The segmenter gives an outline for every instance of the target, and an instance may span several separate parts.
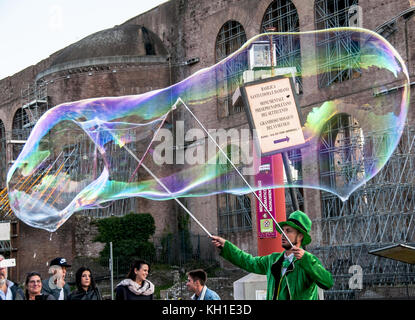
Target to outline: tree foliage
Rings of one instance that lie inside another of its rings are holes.
[[[149,214],[141,214],[131,213],[121,217],[113,217],[102,219],[97,221],[98,229],[99,233],[95,240],[96,241],[105,243],[105,247],[100,253],[100,262],[104,265],[108,264],[110,252],[110,247],[109,243],[113,242],[113,254],[114,260],[118,258],[118,263],[122,266],[129,266],[134,259],[141,259],[152,260],[155,255],[155,249],[153,243],[149,242],[149,238],[155,233],[155,225],[154,218]]]

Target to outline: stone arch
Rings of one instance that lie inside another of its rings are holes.
[[[215,61],[218,62],[234,52],[240,48],[247,40],[245,30],[241,23],[235,20],[229,20],[224,23],[217,33],[215,44]]]
[[[236,195],[226,192],[222,192],[217,195],[218,211],[218,228],[219,234],[224,234],[229,235],[236,232],[247,231],[252,230],[251,205],[251,199],[248,194],[240,195]],[[240,181],[241,179],[228,161],[224,164],[219,164],[218,167],[225,166],[230,172],[219,177],[218,178],[219,183],[223,185],[226,189],[228,187],[231,189],[235,182],[234,180]],[[241,146],[229,142],[223,149],[227,154],[228,158],[233,159],[236,154],[236,159],[241,159],[243,150],[239,147]],[[235,166],[240,170],[242,164],[235,163]]]
[[[232,96],[235,91],[242,83],[242,73],[246,70],[247,62],[247,56],[246,52],[241,52],[236,56],[222,64],[217,68],[216,75],[218,89],[221,93],[218,97],[219,114],[223,114],[225,116],[240,113],[243,109],[238,106],[233,106],[232,101]],[[242,24],[235,20],[227,20],[218,31],[215,43],[215,63],[219,62],[238,50],[247,40],[246,34]]]
[[[253,12],[251,7],[244,8],[244,6],[236,5],[229,5],[224,10],[220,11],[213,15],[207,17],[204,23],[207,27],[202,30],[203,39],[206,39],[204,51],[208,52],[206,60],[209,66],[215,63],[215,48],[217,35],[222,26],[228,21],[238,21],[244,28],[247,40],[258,34],[257,27],[261,22],[262,13],[270,2],[269,0],[262,0],[255,4],[257,9]],[[201,53],[202,57],[203,53]]]
[[[29,136],[31,130],[29,117],[26,109],[19,107],[15,112],[13,117],[12,124],[11,135],[11,139],[15,141],[26,141]],[[12,160],[16,160],[18,156],[23,148],[24,144],[23,142],[13,142],[12,145]]]
[[[267,8],[263,16],[260,28],[260,33],[266,32],[266,28],[270,26],[277,28],[276,32],[300,32],[300,22],[298,13],[295,4],[290,0],[274,0]]]

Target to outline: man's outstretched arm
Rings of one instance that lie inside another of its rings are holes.
[[[221,249],[220,255],[227,260],[233,264],[249,272],[260,274],[267,274],[268,266],[268,262],[269,256],[255,257],[243,251],[230,242],[223,238],[216,236],[212,236],[212,242],[217,248]]]

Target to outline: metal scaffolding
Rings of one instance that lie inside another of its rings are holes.
[[[112,145],[111,148],[106,150],[108,156],[111,160],[111,164],[114,169],[111,173],[111,179],[122,181],[126,181],[130,178],[133,171],[137,166],[137,162],[124,148],[120,148],[116,145]],[[132,212],[137,212],[138,208],[138,202],[136,198],[130,198],[132,197],[104,203],[101,208],[81,211],[83,214],[97,218],[104,218],[112,216],[122,216]],[[96,154],[95,145],[88,144],[90,150],[88,154],[92,160]],[[98,158],[98,172],[102,171],[104,164],[102,158]],[[85,156],[86,152],[79,151],[75,157]],[[135,154],[137,150],[135,145],[131,144],[130,148]],[[83,149],[86,149],[85,145]]]
[[[17,110],[14,116],[11,133],[5,132],[3,124],[0,122],[0,168],[3,168],[0,178],[1,190],[5,189],[6,185],[6,176],[8,169],[17,158],[28,138],[32,129],[38,120],[49,108],[47,92],[47,86],[42,84],[34,84],[21,91],[21,95],[22,107]],[[88,137],[84,133],[84,137],[79,138],[78,143],[66,145],[62,153],[64,167],[63,170],[76,180],[80,178],[91,170],[92,162],[88,163],[91,166],[79,165],[83,158],[94,159],[97,151],[95,146]],[[137,210],[137,203],[135,198],[128,198],[104,204],[101,209],[91,209],[82,211],[81,213],[99,218],[103,218],[111,216],[120,216]],[[115,179],[119,178],[123,179],[129,173],[125,172],[126,168],[135,168],[137,165],[134,159],[129,155],[118,150],[106,150],[111,154],[113,165],[118,170],[112,174]],[[11,212],[7,199],[7,193],[4,191],[1,197],[0,210],[0,218],[3,220],[15,219]],[[102,159],[98,159],[95,169],[99,172],[103,167]],[[70,140],[71,131],[67,133],[67,137],[65,139],[65,133],[61,131],[60,136],[64,139]],[[50,175],[59,171],[59,164],[57,164],[50,171]],[[42,143],[52,143],[50,137],[42,138]],[[11,153],[10,157],[6,157],[8,145],[10,147]]]
[[[223,83],[224,88],[220,88],[225,93],[221,96],[218,96],[218,105],[223,109],[227,110],[226,115],[230,115],[244,111],[239,105],[233,106],[232,103],[232,96],[235,91],[242,83],[242,73],[246,70],[247,60],[246,53],[241,54],[230,62],[225,64],[222,69],[218,70],[218,83]],[[222,60],[240,48],[247,40],[244,28],[238,21],[230,20],[224,24],[218,33],[215,46],[216,48],[216,54],[215,59],[217,63]]]
[[[218,233],[222,235],[244,231],[251,231],[253,226],[251,215],[251,200],[249,195],[234,195],[227,193],[217,194],[218,227]],[[218,171],[231,172],[228,174],[224,175],[219,178],[220,185],[227,186],[229,189],[239,181],[240,181],[240,177],[236,171],[231,170],[231,164],[227,162],[226,164],[218,164]],[[241,159],[241,150],[237,147],[230,145],[227,148],[227,156],[234,161],[232,154],[235,155],[239,153],[239,159]],[[242,171],[242,166],[239,164],[235,164],[238,166],[238,170]]]
[[[276,32],[300,32],[299,23],[299,19],[296,7],[294,5],[291,0],[276,0],[271,3],[264,14],[261,26],[261,32],[268,32],[267,29],[274,26]],[[300,37],[288,35],[283,37],[274,37],[273,43],[275,44],[276,54],[277,58],[276,65],[277,68],[291,67],[296,67],[297,72],[296,81],[299,86],[299,93],[303,93],[302,85],[301,70],[301,54]]]
[[[334,83],[340,83],[360,76],[359,63],[359,42],[353,40],[349,33],[338,31],[340,32],[323,33],[316,38],[317,55],[320,62],[318,69],[319,75],[318,79],[319,87],[321,88],[329,86]],[[316,29],[326,29],[342,27],[348,27],[350,18],[350,9],[354,6],[358,5],[358,0],[317,0],[315,3],[315,19]],[[347,68],[340,68],[337,66],[345,66],[350,66]]]
[[[291,170],[291,175],[293,179],[293,183],[301,184],[302,178],[303,180],[302,173],[302,158],[301,149],[294,149],[287,152],[289,161],[289,165]],[[291,193],[289,188],[285,188],[286,215],[288,219],[289,214],[297,210],[294,205],[295,201],[292,198],[294,195],[297,199],[299,210],[304,211],[304,196],[303,192],[304,192],[303,188],[294,188],[293,194]],[[284,172],[284,177],[288,176]]]
[[[336,196],[325,192],[321,192],[321,203],[322,207],[321,218],[313,221],[313,231],[316,236],[308,250],[317,255],[322,262],[333,274],[335,284],[332,290],[326,292],[326,299],[351,299],[358,298],[359,290],[351,289],[348,281],[353,276],[348,269],[354,265],[359,265],[363,272],[363,288],[372,288],[384,285],[395,286],[406,286],[415,284],[415,266],[394,260],[384,259],[368,254],[370,250],[393,244],[402,243],[411,244],[415,243],[415,125],[407,125],[397,148],[382,170],[372,179],[359,189],[353,193],[347,201],[343,202]],[[354,139],[360,137],[360,131],[350,117],[343,117],[335,126],[328,125],[333,129],[333,134],[337,133],[336,146],[334,142],[326,146],[332,156],[348,147],[352,150],[357,150],[363,148],[360,139]],[[321,179],[331,178],[332,183],[336,183],[336,174],[338,170],[334,161],[321,174]],[[381,141],[384,134],[375,132],[370,136],[364,138],[376,141]],[[342,165],[355,166],[354,158],[342,159]],[[331,158],[323,152],[320,156],[321,163],[326,161],[321,158]],[[337,126],[339,122],[343,125]]]
[[[9,165],[13,163],[16,160],[28,138],[32,129],[37,121],[41,116],[44,113],[49,109],[48,105],[47,86],[45,85],[30,84],[26,88],[21,90],[21,105],[22,107],[17,110],[13,118],[11,137],[12,138],[6,142],[12,146],[12,157],[9,161]]]
[[[16,112],[13,119],[11,132],[6,132],[0,123],[0,168],[3,169],[0,178],[0,184],[2,192],[0,199],[0,219],[3,221],[15,220],[16,218],[11,214],[11,210],[8,203],[6,185],[6,181],[7,171],[17,158],[28,138],[32,129],[41,115],[48,110],[48,105],[47,86],[43,84],[29,84],[26,88],[21,90],[21,107]]]
[[[218,206],[217,212],[218,214],[218,230],[219,234],[228,234],[228,233],[252,230],[251,207],[251,202],[249,197],[245,195],[237,196],[225,193],[217,196]],[[218,83],[224,83],[224,88],[220,88],[224,94],[218,97],[218,108],[227,111],[223,113],[226,116],[242,112],[243,108],[239,105],[232,105],[232,96],[235,91],[242,83],[242,73],[246,70],[247,58],[247,54],[241,54],[230,62],[224,65],[223,69],[217,71]],[[220,61],[239,49],[247,40],[245,32],[242,26],[239,22],[231,20],[225,23],[220,30],[217,36],[216,43],[216,62]],[[233,180],[236,176],[227,175],[224,178],[225,185],[231,184]]]
[[[407,124],[399,144],[392,156],[381,171],[363,186],[352,194],[348,200],[343,202],[335,195],[321,191],[321,219],[313,220],[313,231],[316,236],[308,250],[317,255],[322,262],[334,275],[334,287],[326,293],[326,299],[359,299],[360,290],[351,288],[349,281],[352,276],[350,268],[355,265],[362,267],[363,289],[375,289],[380,286],[409,286],[415,284],[415,266],[394,260],[384,259],[368,254],[371,250],[391,244],[402,243],[410,244],[415,242],[415,204],[414,200],[415,158],[414,152],[415,126]],[[322,184],[332,186],[361,178],[371,161],[366,157],[363,162],[364,144],[379,150],[387,143],[388,135],[384,132],[365,133],[364,143],[358,121],[347,115],[340,115],[328,123],[321,137],[320,160],[320,178]],[[359,45],[350,38],[347,33],[338,33],[334,32],[317,39],[317,52],[320,57],[319,61],[325,61],[319,67],[319,87],[327,87],[334,83],[342,82],[359,76]],[[358,0],[316,0],[315,5],[316,29],[323,29],[350,26],[350,7],[358,5]],[[376,29],[389,37],[395,30],[396,19],[391,23],[387,23]],[[349,68],[337,69],[335,65],[348,65]]]

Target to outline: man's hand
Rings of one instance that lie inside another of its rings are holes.
[[[218,248],[223,248],[224,245],[226,240],[225,239],[218,236],[213,236],[212,234],[212,237],[211,237],[213,245],[214,245]]]
[[[57,288],[60,289],[65,285],[65,281],[63,277],[63,274],[61,270],[56,270],[53,275],[54,282]]]
[[[59,278],[61,279],[58,279],[56,284],[57,288],[61,289],[63,288],[65,284],[65,280],[63,278]]]
[[[301,248],[294,246],[290,249],[298,261],[299,260],[303,257],[305,251]]]

